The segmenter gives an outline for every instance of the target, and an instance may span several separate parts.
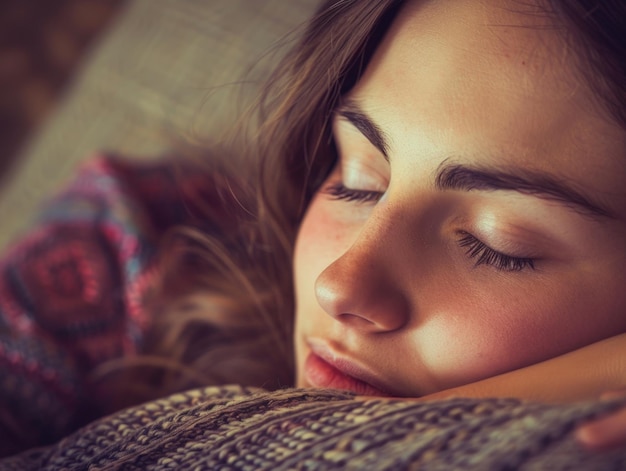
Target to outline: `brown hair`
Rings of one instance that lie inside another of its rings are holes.
[[[235,383],[273,388],[293,385],[292,327],[294,307],[291,260],[297,228],[310,199],[336,161],[328,121],[341,95],[348,91],[360,77],[374,50],[403,4],[403,0],[328,0],[322,5],[297,44],[275,70],[255,107],[255,115],[245,114],[245,121],[255,120],[252,128],[237,128],[228,154],[222,150],[213,155],[245,155],[244,164],[235,171],[224,163],[229,159],[206,159],[207,180],[221,189],[221,206],[232,217],[217,219],[209,231],[200,224],[174,230],[163,247],[162,275],[153,300],[154,324],[149,334],[144,356],[139,359],[140,372],[133,372],[130,379],[111,383],[119,398],[122,383],[135,389],[131,394],[126,387],[113,408],[197,385]],[[565,28],[578,55],[593,73],[585,76],[616,120],[626,127],[625,8],[621,1],[552,0],[549,11]],[[216,207],[198,209],[196,221],[215,220]],[[243,134],[252,136],[242,145]]]
[[[621,0],[549,0],[553,11],[564,24],[567,40],[580,58],[580,72],[595,92],[601,103],[621,126],[626,128],[626,3]]]
[[[161,275],[149,303],[154,319],[142,356],[109,363],[96,372],[99,403],[108,402],[105,412],[183,389],[201,385],[235,383],[273,388],[291,386],[293,382],[292,324],[294,308],[291,259],[297,227],[310,198],[332,166],[335,159],[328,122],[339,97],[355,83],[402,2],[397,0],[370,1],[326,1],[309,23],[300,40],[276,68],[258,100],[233,131],[227,145],[204,153],[204,165],[195,170],[205,172],[207,181],[221,188],[221,208],[197,206],[190,216],[191,225],[171,231],[161,249]],[[214,221],[213,227],[204,228],[201,221]],[[228,218],[215,218],[216,213],[230,213]]]

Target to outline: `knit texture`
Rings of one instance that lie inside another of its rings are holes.
[[[425,469],[432,470],[570,470],[626,470],[626,451],[592,453],[582,450],[574,441],[570,432],[577,423],[617,407],[617,403],[591,403],[561,406],[551,406],[508,399],[455,399],[433,402],[358,400],[343,392],[297,389],[269,392],[232,386],[194,390],[123,411],[90,425],[52,447],[30,451],[0,462],[2,470],[111,469],[139,470],[191,469],[202,470],[322,470],[334,469],[379,470]]]
[[[187,172],[170,161],[155,163],[132,163],[110,156],[96,156],[81,167],[75,179],[60,193],[49,200],[31,230],[9,249],[0,263],[0,456],[11,454],[27,447],[50,444],[101,414],[95,401],[89,400],[98,392],[89,389],[88,378],[94,368],[108,360],[135,355],[139,351],[150,319],[142,304],[143,297],[153,281],[156,247],[162,234],[175,225],[191,222],[193,204],[185,194],[199,195],[209,205],[216,197],[210,184],[197,172]]]

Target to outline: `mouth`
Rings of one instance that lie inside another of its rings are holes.
[[[371,384],[372,376],[353,363],[348,360],[340,358],[334,358],[333,353],[325,349],[313,347],[306,359],[304,366],[304,377],[309,384],[313,387],[338,389],[353,392],[359,395],[387,397],[392,396],[380,386]]]

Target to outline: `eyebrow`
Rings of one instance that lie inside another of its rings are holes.
[[[477,190],[486,191],[509,190],[555,202],[567,207],[579,213],[595,217],[616,218],[615,214],[606,206],[597,202],[561,179],[546,173],[533,171],[519,168],[506,169],[468,166],[452,162],[447,158],[438,168],[435,178],[435,187],[440,190],[457,190],[468,191]],[[367,138],[383,155],[389,162],[387,137],[376,123],[365,113],[355,100],[345,99],[337,109],[337,113],[347,120]]]
[[[580,213],[596,217],[616,218],[615,214],[607,207],[593,200],[588,196],[562,180],[548,174],[519,168],[506,169],[475,167],[453,163],[448,159],[438,167],[435,179],[435,187],[440,190],[461,190],[465,191],[480,190],[484,191],[509,190],[556,202]]]
[[[382,153],[386,160],[389,160],[388,153],[389,148],[385,134],[361,108],[358,103],[349,99],[344,99],[337,110],[338,115],[346,119],[368,139],[372,145],[378,149]]]

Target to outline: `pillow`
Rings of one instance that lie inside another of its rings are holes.
[[[575,443],[570,432],[577,423],[620,406],[619,402],[597,402],[555,406],[508,399],[449,399],[441,401],[421,402],[404,400],[358,399],[347,393],[329,390],[289,389],[271,392],[234,386],[197,389],[128,409],[93,423],[51,447],[34,450],[0,461],[2,470],[53,469],[237,469],[308,470],[353,469],[363,470],[438,469],[490,470],[531,469],[561,470],[570,469],[626,469],[626,450],[601,453],[586,452]]]

